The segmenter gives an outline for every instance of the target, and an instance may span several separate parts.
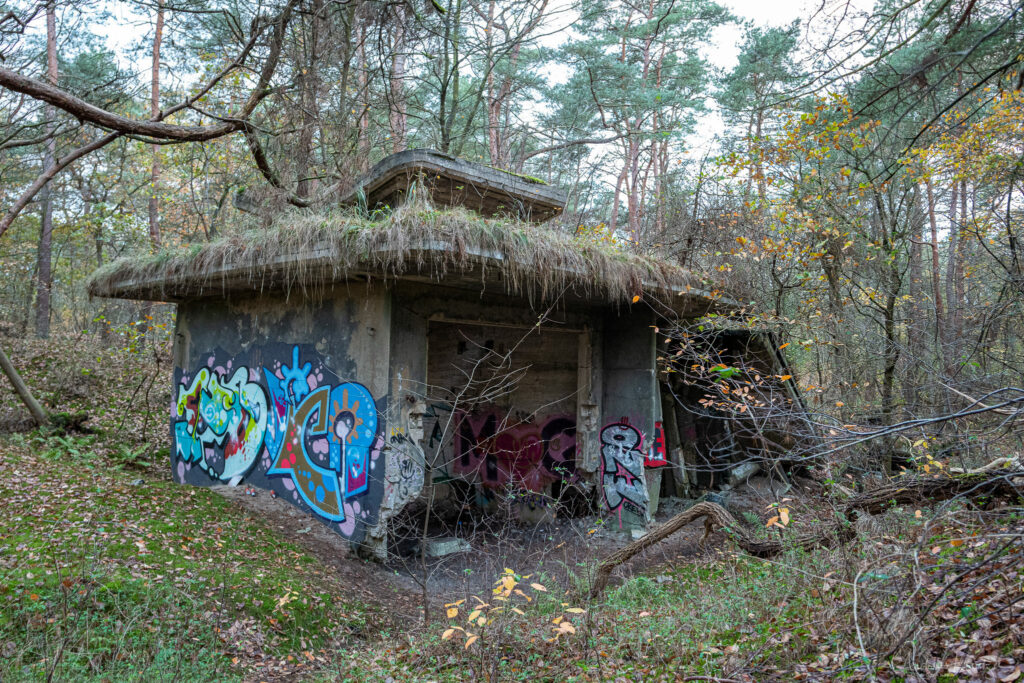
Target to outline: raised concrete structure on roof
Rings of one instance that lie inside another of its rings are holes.
[[[357,180],[353,187],[342,199],[343,204],[357,204],[361,193],[369,210],[402,205],[413,186],[429,193],[433,205],[440,207],[461,206],[472,209],[485,216],[507,215],[528,221],[543,222],[559,214],[565,207],[566,193],[537,179],[461,159],[428,149],[411,149],[391,155],[379,162],[366,174]]]

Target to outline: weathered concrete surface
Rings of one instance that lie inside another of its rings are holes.
[[[364,551],[382,558],[387,548],[389,519],[408,503],[425,495],[434,482],[470,476],[490,502],[510,483],[537,499],[521,500],[516,511],[523,520],[539,523],[549,519],[563,483],[590,485],[623,529],[646,527],[657,498],[657,483],[643,467],[659,417],[653,316],[647,311],[612,310],[586,304],[537,311],[527,301],[507,294],[409,282],[388,284],[344,284],[309,296],[274,294],[188,301],[180,306],[175,341],[175,401],[171,413],[172,468],[178,481],[200,485],[243,483],[268,489],[317,518]],[[454,406],[450,397],[460,376],[459,362],[472,356],[497,364],[487,372],[515,374],[513,385],[487,400]],[[457,457],[466,461],[458,473],[449,468]],[[449,430],[438,437],[438,425]]]
[[[366,174],[355,182],[354,186],[340,201],[345,204],[357,204],[361,197],[368,209],[398,206],[405,202],[414,183],[419,191],[428,192],[434,205],[443,207],[462,206],[473,209],[486,216],[511,215],[527,220],[545,221],[560,213],[567,202],[565,192],[538,180],[493,168],[428,149],[411,149],[391,155],[380,161]]]
[[[429,539],[425,541],[424,554],[430,558],[439,558],[458,553],[471,551],[473,549],[467,540],[458,538],[452,537],[445,537],[441,538]]]
[[[645,481],[648,493],[649,501],[648,515],[652,520],[657,513],[659,507],[663,473],[661,469],[654,469],[645,467]]]
[[[299,297],[270,296],[183,303],[179,309],[175,341],[174,399],[171,412],[172,470],[178,481],[197,485],[244,484],[268,489],[319,519],[358,546],[364,542],[367,529],[376,526],[384,492],[390,333],[390,294],[382,288],[361,288],[357,296],[343,290],[315,302]]]
[[[653,313],[646,308],[607,314],[603,327],[603,400],[602,411],[604,423],[601,433],[602,455],[602,484],[606,508],[615,515],[621,529],[644,527],[651,521],[650,496],[647,490],[644,461],[649,442],[653,438],[658,409],[656,375],[656,349]]]
[[[726,476],[726,482],[731,486],[736,486],[745,482],[751,477],[760,471],[761,467],[759,463],[750,461],[739,464],[729,470]]]

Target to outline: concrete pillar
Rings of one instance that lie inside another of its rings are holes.
[[[650,495],[647,488],[644,460],[653,439],[658,412],[656,373],[656,348],[653,313],[645,309],[635,309],[627,313],[615,312],[605,317],[603,341],[603,387],[601,443],[602,477],[601,486],[604,506],[623,530],[645,528],[651,519]]]

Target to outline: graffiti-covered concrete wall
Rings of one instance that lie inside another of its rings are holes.
[[[593,492],[591,500],[626,529],[646,526],[657,501],[651,496],[652,468],[667,464],[660,426],[653,315],[581,306],[541,314],[516,297],[408,283],[385,286],[353,283],[315,296],[255,295],[187,302],[179,307],[171,415],[172,469],[176,481],[196,485],[249,485],[269,490],[309,513],[356,545],[381,556],[387,542],[387,520],[429,490],[432,498],[454,478],[473,484],[488,501],[510,491],[542,506],[566,490]]]
[[[403,464],[388,468],[387,455],[393,451],[388,438],[389,299],[386,292],[367,291],[357,298],[345,293],[318,304],[274,298],[185,304],[180,308],[175,351],[174,390],[171,409],[172,469],[176,481],[197,485],[250,485],[266,489],[307,511],[357,545],[382,521],[380,513],[392,468],[402,473]]]
[[[603,397],[602,405],[603,425],[600,433],[601,455],[601,488],[606,508],[616,517],[620,527],[644,527],[650,520],[653,513],[646,469],[656,438],[656,423],[660,421],[656,369],[656,341],[654,335],[654,315],[647,310],[607,318],[605,323]]]

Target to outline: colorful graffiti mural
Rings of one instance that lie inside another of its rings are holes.
[[[563,415],[549,416],[530,423],[522,422],[507,426],[508,418],[495,412],[480,414],[458,413],[454,421],[455,436],[452,469],[457,475],[477,477],[481,484],[490,488],[512,487],[541,492],[553,481],[570,478],[575,473],[576,439],[576,423],[574,417]]]
[[[625,418],[621,418],[620,421],[606,425],[600,433],[604,498],[609,510],[620,513],[625,510],[641,517],[646,516],[646,511],[649,500],[643,473],[645,455],[643,449],[643,435]]]
[[[265,392],[259,384],[250,380],[252,374],[247,367],[241,366],[225,381],[228,371],[224,368],[201,368],[188,386],[179,386],[176,399],[174,433],[176,455],[186,462],[196,463],[211,476],[222,481],[237,483],[249,470],[255,462],[263,446],[267,423],[267,401]]]
[[[307,508],[328,522],[335,522],[343,535],[352,536],[358,528],[373,524],[383,492],[383,474],[371,472],[385,445],[379,434],[379,407],[368,389],[359,383],[340,381],[311,347],[275,345],[246,353],[256,363],[218,351],[206,356],[206,363],[191,376],[181,369],[176,369],[177,398],[172,410],[173,457],[178,481],[199,484],[215,482],[256,484]]]
[[[662,422],[655,422],[655,436],[645,460],[645,466],[649,468],[656,468],[668,465],[667,453],[665,435]]]

